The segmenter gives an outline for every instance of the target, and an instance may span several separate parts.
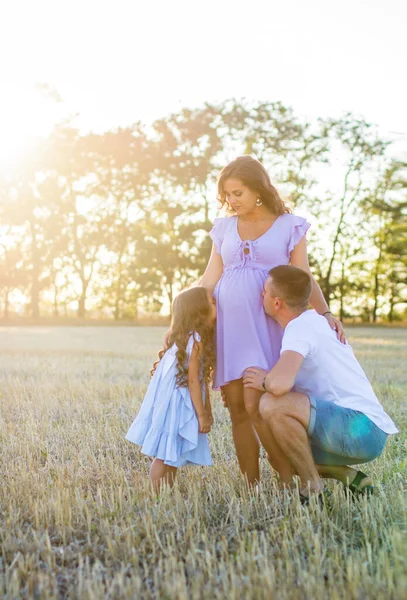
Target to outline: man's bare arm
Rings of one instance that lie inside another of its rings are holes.
[[[282,396],[291,390],[294,385],[297,374],[305,358],[297,352],[291,351],[285,351],[282,354],[278,362],[268,374],[265,380],[265,384],[266,390],[277,396]]]
[[[304,359],[302,355],[293,351],[284,351],[279,360],[270,372],[265,371],[252,366],[246,370],[243,377],[244,387],[252,388],[269,392],[276,396],[282,396],[291,390],[294,385],[296,376],[302,364]]]

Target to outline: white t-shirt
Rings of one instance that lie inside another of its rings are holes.
[[[341,343],[337,338],[335,331],[331,329],[326,319],[318,314],[313,310],[307,310],[287,324],[283,336],[281,353],[285,351],[295,351],[304,357],[303,363],[296,377],[294,390],[326,401],[331,401],[341,406],[362,412],[382,430],[386,433],[391,434],[398,432],[396,426],[384,410],[377,398],[370,383],[355,356],[352,347],[348,344]]]

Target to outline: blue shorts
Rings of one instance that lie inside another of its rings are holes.
[[[333,402],[317,399],[310,397],[311,407],[311,414],[308,429],[308,435],[315,464],[326,465],[350,465],[368,462],[378,457],[382,452],[386,444],[387,434],[383,431],[364,414],[355,410],[339,406]]]

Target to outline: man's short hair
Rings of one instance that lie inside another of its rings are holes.
[[[290,308],[307,310],[309,304],[309,300],[312,290],[312,283],[310,275],[302,269],[293,266],[285,265],[281,265],[270,270],[269,274],[272,280],[273,295],[281,298]]]

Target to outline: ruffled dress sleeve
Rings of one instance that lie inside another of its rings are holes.
[[[289,241],[288,252],[290,253],[306,234],[309,229],[311,225],[304,218],[292,215],[291,224],[291,233]]]
[[[218,254],[221,255],[221,249],[224,236],[224,224],[225,218],[215,218],[213,228],[210,230],[209,234],[211,238],[215,245]]]
[[[198,344],[201,340],[201,338],[200,336],[195,330],[190,336],[190,337],[188,341],[186,349],[189,358],[191,355],[192,351],[194,343],[194,342],[198,342]]]

